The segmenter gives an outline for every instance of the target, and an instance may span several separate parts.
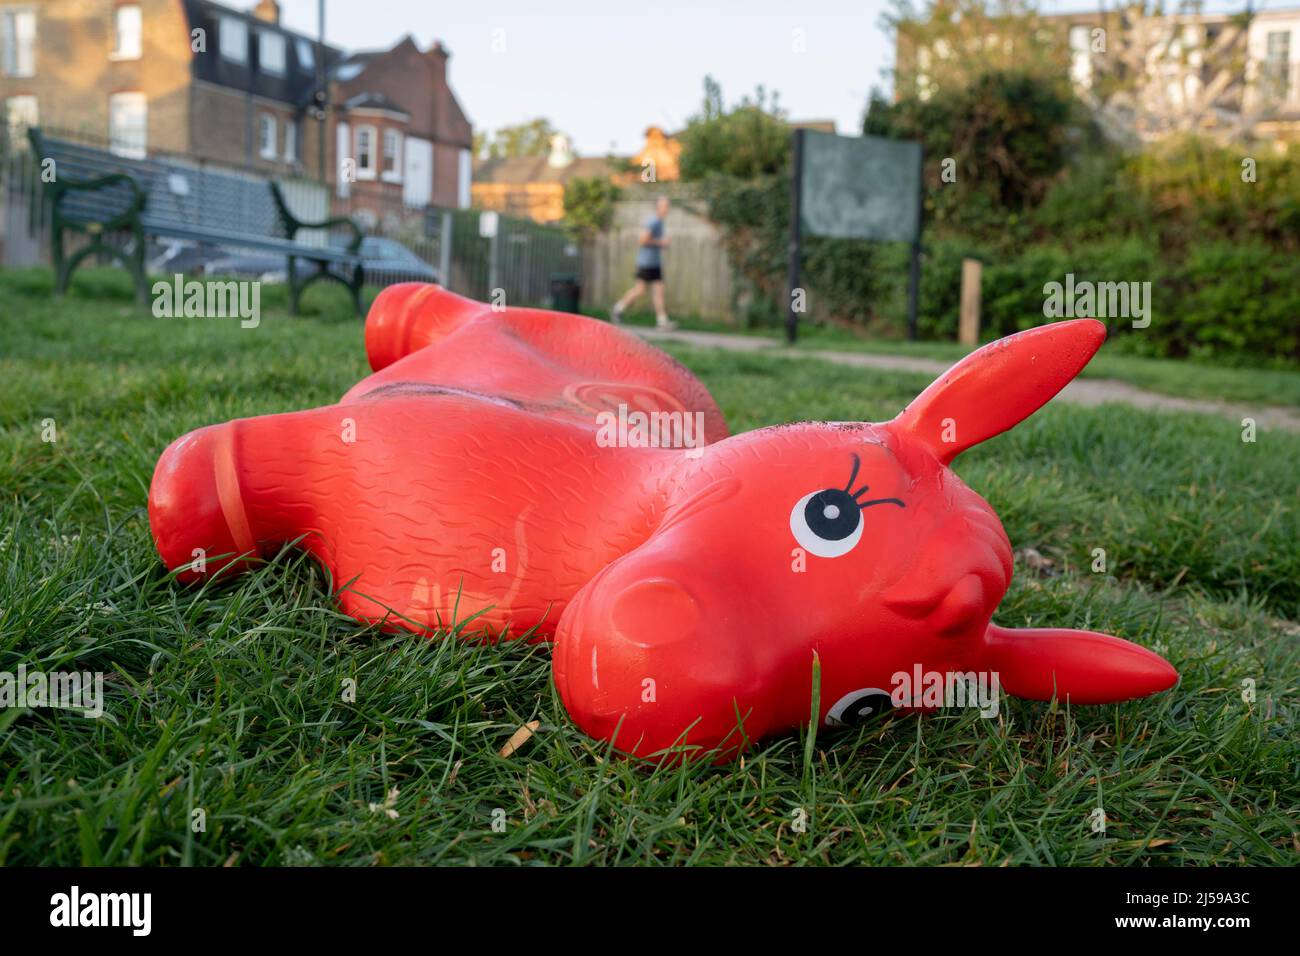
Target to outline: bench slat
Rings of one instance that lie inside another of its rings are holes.
[[[147,234],[153,235],[210,242],[228,246],[269,250],[310,260],[354,264],[360,261],[360,256],[333,247],[311,246],[281,238],[229,232],[195,225],[155,220],[146,214],[141,220]]]

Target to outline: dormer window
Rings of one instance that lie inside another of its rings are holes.
[[[219,44],[221,57],[234,63],[245,64],[248,59],[248,32],[246,22],[232,17],[221,17],[219,27]]]
[[[299,67],[304,70],[314,70],[315,66],[314,48],[310,42],[300,37],[296,42],[297,55]]]
[[[280,34],[267,31],[259,31],[259,67],[265,73],[276,76],[285,76],[286,69],[285,54],[286,50],[284,37]]]

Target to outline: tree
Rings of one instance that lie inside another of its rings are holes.
[[[1257,121],[1279,105],[1265,74],[1256,85],[1250,83],[1247,38],[1253,14],[1250,9],[1220,22],[1200,22],[1196,17],[1200,3],[1184,0],[1178,14],[1167,15],[1158,8],[1149,11],[1140,2],[1106,12],[1097,31],[1090,64],[1091,81],[1079,96],[1096,112],[1099,122],[1115,140],[1136,142],[1170,134],[1207,133],[1222,142],[1249,138]]]
[[[760,86],[752,97],[746,96],[730,109],[725,108],[720,85],[709,76],[704,80],[705,98],[700,112],[693,116],[678,137],[681,143],[680,172],[682,180],[702,180],[713,173],[745,179],[776,173],[786,168],[790,153],[790,131],[776,94],[769,100],[765,89]]]
[[[898,59],[894,86],[900,96],[914,96],[924,99],[939,92],[965,86],[987,73],[1016,71],[1054,85],[1067,81],[1069,71],[1068,35],[1040,16],[1031,0],[928,0],[920,12],[907,0],[893,0],[894,10],[881,18],[886,29],[896,32]]]
[[[1031,75],[1053,86],[1072,82],[1077,97],[1090,108],[1099,128],[1114,142],[1135,144],[1172,133],[1207,132],[1221,141],[1248,139],[1257,123],[1279,107],[1279,98],[1266,66],[1256,77],[1246,47],[1252,11],[1209,21],[1200,16],[1201,0],[1180,0],[1177,13],[1166,13],[1160,0],[1120,0],[1109,10],[1103,2],[1096,13],[1081,13],[1076,21],[1041,16],[1032,0],[925,0],[919,11],[909,0],[894,0],[894,11],[883,18],[885,27],[896,32],[898,53],[894,88],[901,97],[925,98],[970,84],[983,74],[1015,72]]]
[[[527,122],[498,128],[494,133],[476,133],[474,144],[476,154],[483,158],[508,158],[546,155],[550,152],[552,137],[561,132],[548,119],[540,117]]]
[[[862,128],[865,134],[922,141],[926,159],[927,214],[939,225],[948,225],[980,233],[1004,230],[1008,220],[1037,205],[1068,163],[1071,129],[1078,117],[1074,100],[1065,84],[1047,84],[1031,73],[1018,71],[983,74],[967,85],[946,84],[924,99],[915,96],[888,103],[876,96],[872,101]]]
[[[598,176],[586,177],[575,177],[565,184],[563,199],[565,225],[580,236],[586,238],[607,229],[612,221],[614,204],[620,196],[622,190],[607,178]]]

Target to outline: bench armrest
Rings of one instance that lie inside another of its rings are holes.
[[[330,218],[320,221],[309,221],[301,220],[290,211],[278,183],[272,182],[270,186],[275,204],[290,239],[294,238],[297,231],[301,229],[327,229],[338,226],[346,226],[351,230],[353,237],[346,247],[349,253],[358,254],[364,235],[360,228],[352,219],[345,217]]]
[[[68,179],[58,174],[56,164],[56,177],[52,180],[44,183],[51,204],[56,208],[64,195],[74,191],[94,191],[111,186],[126,184],[133,195],[126,209],[106,221],[116,225],[129,220],[141,212],[146,204],[146,195],[135,178],[124,173],[112,173],[91,179]],[[27,134],[36,156],[43,161],[49,157],[44,138],[38,128],[30,128]]]
[[[93,192],[110,186],[123,185],[130,187],[131,197],[125,208],[118,212],[105,215],[99,225],[105,229],[117,228],[131,223],[140,215],[146,204],[146,195],[134,178],[126,174],[116,173],[87,180],[57,180],[47,184],[48,198],[53,208],[57,211],[63,198],[73,192]]]

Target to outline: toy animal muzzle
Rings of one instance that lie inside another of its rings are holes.
[[[670,749],[725,756],[810,720],[815,663],[820,677],[819,720],[848,725],[892,705],[929,709],[927,698],[898,691],[900,674],[984,675],[1013,696],[1094,704],[1145,696],[1173,686],[1178,674],[1161,657],[1122,639],[1088,631],[1001,628],[990,621],[1012,578],[1012,549],[994,511],[949,469],[958,453],[1015,425],[1049,400],[1087,363],[1106,337],[1102,324],[1085,319],[1043,326],[990,344],[959,362],[889,423],[799,423],[729,437],[717,406],[690,372],[627,332],[582,317],[524,309],[495,311],[432,286],[403,285],[381,293],[367,318],[367,349],[375,372],[332,407],[210,426],[174,442],[159,460],[150,494],[150,522],[163,561],[186,579],[233,573],[296,539],[345,586],[339,603],[358,620],[429,634],[470,613],[490,639],[520,635],[554,642],[554,679],[568,712],[585,732],[641,757]],[[661,441],[660,423],[674,436],[696,434],[697,442]],[[613,418],[634,427],[610,431]]]

